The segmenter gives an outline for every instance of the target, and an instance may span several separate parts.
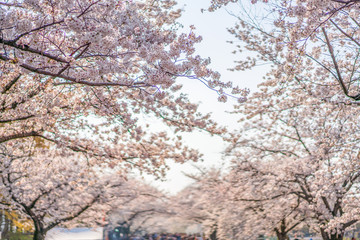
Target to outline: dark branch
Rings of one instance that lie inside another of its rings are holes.
[[[5,86],[2,92],[0,93],[4,94],[9,90],[10,90],[11,87],[19,80],[22,75],[20,74],[17,76],[11,81],[6,85]]]
[[[9,41],[10,40],[5,40],[1,38],[0,39],[0,45],[2,42],[2,44],[24,51],[29,52],[43,56],[56,61],[58,62],[67,63],[69,62],[59,57],[55,56],[52,55],[32,48],[28,46],[16,44],[17,43],[13,40]]]

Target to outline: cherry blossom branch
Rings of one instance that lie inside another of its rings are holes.
[[[277,154],[279,153],[285,156],[293,155],[297,157],[299,157],[298,155],[293,152],[292,152],[288,150],[277,150],[264,148],[258,147],[255,145],[248,145],[248,147],[263,151]]]
[[[1,43],[3,44],[23,51],[32,53],[37,54],[62,63],[69,63],[69,62],[62,58],[57,56],[54,56],[50,54],[32,48],[26,45],[22,45],[16,44],[17,43],[13,40],[5,40],[2,38],[0,38],[0,45]]]
[[[87,43],[85,44],[81,46],[80,46],[69,55],[72,56],[79,50],[84,47],[85,47],[78,55],[73,58],[76,59],[77,59],[81,57],[83,53],[85,53],[88,49],[91,44],[92,43]]]
[[[94,54],[88,53],[84,56],[79,56],[78,59],[92,58],[95,57],[101,57],[118,58],[120,56],[126,55],[129,54],[135,54],[138,52],[134,51],[128,51],[126,52],[114,54],[99,54],[101,53]]]
[[[22,138],[33,137],[43,137],[39,132],[35,131],[31,131],[29,132],[23,132],[15,134],[13,134],[6,136],[1,136],[0,139],[0,143],[4,143],[8,141]]]
[[[344,31],[331,19],[330,18],[330,22],[343,34],[350,39],[357,45],[360,47],[360,43],[355,39]]]
[[[10,41],[16,43],[20,38],[33,32],[41,30],[51,26],[57,25],[65,22],[65,20],[63,18],[62,20],[51,22],[53,23],[46,24],[37,28],[31,30],[23,33],[19,35],[14,39]],[[79,18],[83,15],[87,13],[87,12],[91,7],[99,2],[99,1],[92,3],[81,13],[76,17]],[[20,5],[12,4],[0,2],[0,5],[11,6],[22,6]]]
[[[346,4],[346,5],[352,3],[360,2],[359,0],[351,0],[347,1],[341,0],[331,0],[331,1],[339,3]]]
[[[315,31],[321,27],[322,27],[323,30],[323,27],[322,26],[328,21],[338,12],[343,9],[347,7],[349,7],[354,4],[356,3],[353,2],[349,2],[349,3],[344,5],[339,8],[335,9],[331,11],[329,16],[314,28],[310,34],[309,34],[307,39],[306,40],[314,33],[315,33]]]
[[[153,209],[147,209],[140,211],[138,211],[131,215],[127,220],[127,221],[131,221],[137,217],[139,215],[144,214],[142,213],[147,213],[151,212],[155,213],[157,212],[155,208],[151,208]]]
[[[9,7],[22,7],[21,4],[9,3],[4,2],[0,2],[0,6],[1,5]]]
[[[87,8],[82,11],[83,12],[76,17],[80,18],[82,15],[86,14],[89,9],[94,5],[101,1],[102,0],[98,0],[98,1],[91,3]]]
[[[83,80],[78,80],[73,78],[67,77],[68,78],[61,77],[64,75],[56,76],[58,74],[51,74],[55,77],[57,77],[64,78],[62,79],[73,81],[71,82],[66,82],[54,83],[55,86],[62,85],[82,84],[84,85],[91,86],[116,86],[132,88],[147,87],[153,87],[153,85],[145,83],[146,82],[135,82],[130,84],[126,84],[115,82],[91,82]],[[48,75],[52,76],[49,74],[48,74]]]
[[[50,224],[44,229],[45,231],[45,232],[51,229],[64,222],[70,221],[78,217],[88,209],[92,206],[100,199],[100,195],[96,195],[91,201],[84,206],[81,207],[76,213],[72,213],[72,215],[70,216],[59,219]]]
[[[20,66],[32,72],[44,75],[71,81],[72,82],[66,82],[54,83],[55,86],[62,85],[79,84],[83,84],[83,85],[99,87],[100,86],[116,86],[133,88],[144,87],[153,87],[153,85],[145,83],[146,82],[134,82],[130,84],[127,84],[115,82],[91,82],[84,80],[78,80],[75,78],[71,77],[61,74],[62,72],[61,70],[60,73],[54,73],[36,68],[27,64],[20,64]],[[7,61],[11,61],[11,59],[5,56],[0,54],[0,59],[3,60]]]
[[[255,199],[254,197],[254,199],[248,198],[249,199],[236,197],[232,200],[238,201],[251,202],[261,202],[271,200],[277,199],[283,196],[284,196],[286,195],[282,193],[271,197],[267,197],[259,199]]]
[[[345,228],[349,227],[354,224],[358,222],[357,218],[356,220],[355,218],[354,220],[352,220],[348,222],[343,225],[344,227],[342,228],[347,229]]]
[[[291,127],[295,128],[296,133],[298,138],[298,140],[302,145],[306,151],[306,153],[307,151],[309,155],[312,155],[310,151],[305,144],[301,137],[297,127],[295,125]]]
[[[325,206],[328,210],[330,212],[333,214],[333,210],[332,210],[328,201],[326,198],[327,197],[321,196],[321,200],[322,200]]]
[[[45,28],[55,25],[59,24],[64,22],[64,19],[62,19],[62,20],[50,23],[31,30],[27,32],[25,32],[19,35],[14,39],[9,42],[11,42],[16,43],[20,38],[33,32],[38,31]]]
[[[306,218],[302,218],[299,220],[290,227],[289,227],[287,231],[286,230],[287,233],[294,229],[295,227],[302,223],[306,220]]]
[[[205,128],[200,127],[195,125],[196,124],[189,124],[183,123],[179,121],[166,117],[160,113],[159,112],[159,116],[163,119],[172,123],[178,126],[189,126],[197,129],[202,130],[211,134],[212,135],[216,135],[221,136],[221,134],[219,133],[214,132],[210,131]]]
[[[335,57],[333,50],[333,48],[327,35],[326,31],[324,27],[322,27],[322,31],[326,40],[326,41],[328,48],[330,54],[337,74],[337,79],[343,91],[346,96],[350,97],[352,97],[348,95],[348,90],[345,85],[341,75],[340,70]]]
[[[48,195],[58,188],[64,186],[69,185],[69,183],[67,182],[62,182],[64,183],[60,183],[56,186],[46,191],[42,191],[41,194],[38,195],[27,207],[31,209],[35,207],[36,203],[43,197]]]
[[[5,86],[1,92],[1,94],[5,94],[8,90],[10,90],[13,85],[19,80],[22,75],[20,74],[18,74],[14,79],[7,84]]]
[[[305,55],[318,64],[326,70],[332,75],[333,75],[334,78],[337,79],[337,77],[335,73],[329,68],[325,66],[325,65],[320,62],[315,58],[308,54],[305,54]]]
[[[358,172],[353,175],[355,176],[352,176],[348,179],[345,180],[342,186],[343,186],[344,189],[345,187],[345,192],[351,191],[350,190],[355,182],[355,180],[357,180],[360,176],[360,172]]]
[[[26,120],[31,118],[35,116],[36,115],[31,115],[33,114],[21,117],[9,119],[0,119],[0,123],[8,123],[18,121]]]

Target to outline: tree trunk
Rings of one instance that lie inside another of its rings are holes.
[[[289,230],[285,230],[287,229],[287,223],[285,217],[283,220],[282,218],[281,225],[279,227],[275,227],[274,230],[277,236],[278,240],[285,240],[289,239],[287,234]]]
[[[217,230],[214,230],[210,235],[210,240],[217,240],[216,234],[217,236]]]
[[[343,240],[343,234],[332,234],[334,235],[330,235],[330,240]]]
[[[280,232],[276,231],[277,239],[280,240],[287,240],[288,238],[287,234],[285,233]]]
[[[330,234],[324,231],[326,230],[322,229],[321,230],[321,235],[323,240],[343,240],[343,236],[344,238],[343,234]]]
[[[33,237],[33,240],[45,240],[46,233],[41,231],[35,230]]]
[[[1,233],[3,229],[4,219],[4,214],[5,216],[4,211],[5,210],[1,210],[0,213],[0,231]]]
[[[45,240],[46,232],[41,221],[38,220],[33,218],[33,221],[35,230],[33,236],[33,240]]]

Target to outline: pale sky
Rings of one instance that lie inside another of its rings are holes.
[[[228,14],[224,8],[212,13],[207,12],[201,13],[201,9],[209,6],[211,0],[178,0],[179,6],[185,10],[179,22],[184,26],[183,31],[188,33],[190,24],[196,27],[195,33],[203,37],[203,41],[197,45],[197,53],[204,58],[211,57],[211,68],[221,73],[223,81],[233,81],[237,86],[250,88],[253,92],[265,73],[265,69],[257,69],[252,71],[242,72],[231,72],[226,70],[234,65],[234,61],[238,56],[230,53],[236,48],[225,41],[234,39],[225,28],[235,25],[236,19]],[[195,102],[200,102],[200,110],[203,112],[212,112],[213,117],[220,125],[224,125],[230,128],[236,129],[236,119],[225,112],[232,110],[232,106],[236,101],[230,101],[224,104],[217,101],[217,95],[202,84],[189,79],[189,83],[185,85],[183,90],[188,93],[191,100]],[[204,162],[195,164],[208,167],[214,166],[219,167],[225,164],[221,159],[224,144],[219,137],[211,137],[205,133],[190,133],[185,136],[184,140],[190,147],[199,149],[204,155]],[[178,192],[192,181],[184,176],[181,172],[194,173],[193,163],[187,163],[185,164],[171,164],[171,169],[168,173],[167,181],[163,182],[154,182],[153,184],[161,189],[173,193]],[[228,6],[232,11],[236,10],[236,3]]]

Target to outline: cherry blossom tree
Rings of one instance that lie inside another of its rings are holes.
[[[194,174],[187,174],[187,176],[194,180],[194,183],[184,189],[172,198],[172,204],[173,212],[175,212],[179,222],[182,222],[186,225],[201,224],[204,232],[207,237],[212,240],[221,239],[237,239],[233,233],[235,224],[226,222],[231,214],[231,212],[236,210],[232,208],[227,208],[229,201],[227,201],[227,197],[222,190],[224,180],[222,176],[222,170],[213,168],[209,169],[196,167],[198,172]],[[229,223],[231,225],[224,226]]]
[[[148,184],[138,181],[132,181],[133,185],[134,184],[132,188],[135,193],[132,198],[127,201],[127,202],[120,205],[115,204],[113,208],[109,211],[108,216],[108,223],[110,227],[122,226],[128,230],[133,233],[139,231],[154,232],[154,227],[155,229],[154,223],[162,217],[167,218],[171,218],[174,214],[169,207],[169,200],[167,196],[163,192]],[[163,221],[165,219],[160,219]]]
[[[210,9],[212,11],[231,2],[237,2],[240,7],[238,12],[232,11],[238,22],[235,27],[229,29],[236,39],[240,40],[240,44],[237,45],[239,52],[243,50],[249,53],[246,59],[240,59],[233,70],[244,70],[268,63],[274,66],[269,73],[272,79],[281,82],[296,81],[310,92],[327,101],[344,101],[348,103],[357,104],[354,100],[359,100],[359,60],[359,43],[360,25],[358,21],[359,15],[359,1],[341,1],[336,0],[324,1],[267,1],[259,2],[255,0],[248,3],[234,0],[226,0],[222,1],[212,1]]]
[[[66,152],[68,149],[86,156],[91,164],[106,162],[113,166],[121,164],[128,169],[136,168],[152,174],[161,175],[165,172],[167,158],[180,162],[199,159],[198,152],[182,145],[178,132],[202,129],[211,133],[219,133],[223,131],[208,116],[197,112],[197,105],[190,102],[185,94],[181,93],[181,81],[194,80],[200,81],[219,94],[219,101],[227,100],[225,90],[231,88],[234,95],[246,96],[246,91],[241,90],[219,80],[220,75],[208,68],[209,60],[194,55],[194,45],[202,39],[191,29],[188,34],[177,35],[176,19],[180,16],[181,11],[173,8],[176,2],[167,0],[121,1],[106,0],[100,1],[21,1],[13,0],[0,2],[0,75],[2,80],[0,84],[0,144],[14,144],[16,140],[40,141],[48,145],[54,144]],[[148,119],[159,118],[169,129],[162,127],[154,127]],[[172,137],[167,136],[169,131],[173,131]]]
[[[54,152],[45,154],[25,155],[9,155],[1,154],[1,164],[0,168],[1,184],[0,191],[4,200],[10,204],[1,206],[9,210],[14,210],[20,213],[33,223],[34,231],[34,240],[41,240],[45,239],[46,233],[53,228],[60,225],[73,227],[80,224],[81,225],[93,226],[101,224],[105,224],[104,220],[107,211],[116,205],[120,205],[132,200],[137,194],[133,181],[126,181],[123,173],[98,167],[90,166],[84,158],[79,157],[75,160],[71,158],[60,158],[58,153]],[[4,153],[7,149],[2,149]]]
[[[233,169],[234,175],[232,181],[236,183],[235,188],[239,188],[233,198],[245,201],[253,201],[277,199],[269,212],[280,211],[282,216],[296,205],[296,213],[300,220],[304,218],[311,227],[322,235],[323,239],[342,239],[345,230],[359,220],[357,204],[359,200],[358,196],[359,176],[359,152],[357,147],[359,140],[357,135],[359,110],[351,105],[345,105],[340,103],[328,102],[311,94],[295,81],[283,83],[279,83],[270,79],[262,84],[259,93],[255,93],[246,103],[238,107],[237,112],[245,117],[238,132],[230,135],[228,140],[231,144],[228,154],[234,157]]]
[[[251,239],[256,238],[260,235],[272,236],[276,235],[279,240],[284,240],[289,238],[289,233],[300,229],[308,219],[310,215],[307,210],[307,206],[301,198],[295,195],[288,194],[277,182],[276,175],[266,169],[274,167],[278,163],[272,162],[268,165],[260,161],[258,162],[254,159],[240,160],[229,173],[224,182],[223,190],[229,203],[229,210],[235,208],[238,216],[231,219],[242,219],[235,221],[231,221],[234,226],[238,225],[241,226],[241,231],[237,231],[236,238],[244,238]],[[280,172],[282,170],[280,167],[275,170]]]
[[[211,239],[255,239],[262,235],[271,236],[275,235],[282,240],[287,239],[289,232],[298,229],[304,222],[303,212],[300,211],[301,207],[297,197],[286,196],[275,189],[272,183],[272,176],[262,175],[258,172],[243,168],[237,165],[228,173],[225,172],[221,174],[221,170],[217,169],[201,170],[199,174],[190,176],[197,182],[185,189],[176,196],[174,201],[178,206],[176,211],[180,219],[186,220],[190,223],[198,223],[202,224],[205,234]]]

